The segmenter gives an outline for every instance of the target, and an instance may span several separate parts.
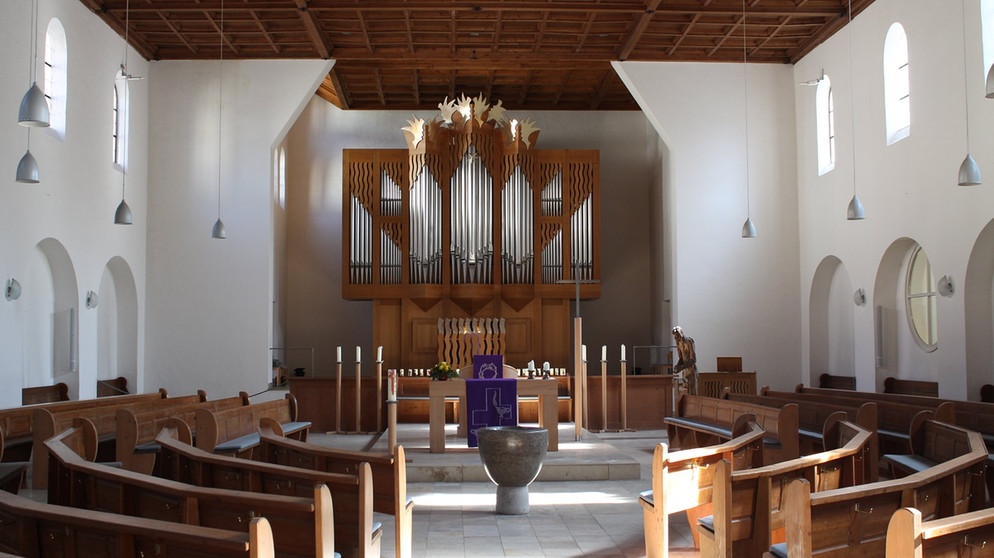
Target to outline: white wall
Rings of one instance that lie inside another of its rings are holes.
[[[802,300],[806,301],[817,265],[831,254],[844,263],[854,288],[866,288],[868,305],[854,309],[855,370],[861,390],[879,383],[875,366],[873,304],[892,304],[895,290],[903,290],[903,285],[886,284],[884,292],[874,292],[875,284],[892,271],[887,249],[910,238],[927,250],[936,280],[946,274],[962,285],[969,258],[980,233],[992,219],[994,168],[990,154],[994,148],[994,101],[984,99],[984,90],[979,1],[967,1],[967,91],[964,87],[963,23],[960,4],[919,0],[877,0],[852,22],[852,44],[855,80],[850,80],[849,34],[845,28],[795,65],[796,82],[818,77],[822,68],[830,76],[835,94],[838,158],[835,169],[820,178],[817,174],[814,108],[815,88],[797,87],[795,95],[798,148],[798,187],[801,250],[800,277]],[[901,360],[887,363],[886,374],[940,382],[940,396],[977,398],[974,392],[967,393],[964,304],[969,304],[961,289],[950,298],[938,297],[939,341],[937,350],[929,354],[916,347],[886,352]],[[882,69],[882,49],[887,28],[896,20],[905,26],[909,43],[912,120],[910,137],[889,147],[885,145]],[[965,95],[969,96],[971,150],[985,174],[986,184],[973,187],[956,186],[958,168],[966,153]],[[846,222],[845,210],[853,191],[853,153],[856,157],[856,189],[867,211],[865,221]],[[907,347],[910,339],[906,322],[901,314],[890,321],[898,346]],[[987,382],[994,380],[989,364],[983,372]],[[808,316],[801,321],[807,338]],[[852,140],[855,119],[855,150]]]
[[[42,53],[45,30],[50,19],[57,16],[65,28],[68,47],[68,120],[64,142],[48,131],[31,131],[31,150],[40,165],[41,183],[33,186],[14,182],[15,169],[26,148],[27,130],[15,124],[14,115],[29,84],[31,2],[5,2],[0,5],[0,34],[4,39],[4,48],[0,50],[0,65],[6,77],[0,90],[0,102],[6,116],[0,132],[0,177],[4,199],[0,211],[0,280],[16,277],[22,284],[24,293],[19,301],[9,302],[0,296],[0,380],[10,389],[0,390],[0,407],[19,405],[22,378],[36,378],[35,383],[53,383],[51,347],[46,347],[49,359],[26,353],[48,343],[38,324],[51,322],[53,284],[49,273],[29,271],[39,256],[38,244],[47,238],[63,246],[68,256],[77,289],[74,302],[78,310],[78,374],[67,383],[80,386],[73,396],[95,397],[100,329],[97,311],[84,308],[86,291],[98,291],[106,265],[116,255],[126,262],[136,279],[138,301],[144,301],[146,212],[147,124],[147,92],[144,82],[133,82],[130,157],[126,197],[135,217],[133,226],[113,225],[114,212],[121,198],[121,174],[111,167],[111,110],[113,85],[123,54],[123,40],[76,0],[39,0],[39,49]],[[144,353],[144,304],[139,304],[137,346],[139,367]],[[148,75],[148,64],[133,52],[129,54],[130,70],[136,75]],[[47,308],[31,304],[41,299],[48,300]],[[38,81],[43,81],[39,62]]]
[[[288,137],[287,265],[286,344],[293,347],[316,347],[316,374],[329,374],[334,370],[335,346],[342,345],[349,361],[355,344],[372,349],[372,302],[348,301],[341,299],[341,248],[342,150],[346,148],[406,148],[402,130],[412,113],[401,111],[342,111],[316,97],[308,106]],[[609,345],[609,361],[618,362],[620,344],[649,344],[653,339],[650,300],[661,298],[662,282],[653,273],[654,246],[649,242],[651,222],[658,218],[651,209],[653,203],[659,205],[659,195],[650,191],[658,186],[657,136],[639,112],[521,112],[508,107],[510,113],[520,118],[531,116],[542,130],[537,143],[539,149],[600,149],[602,205],[602,298],[581,303],[585,342],[594,347]],[[289,367],[309,366],[309,354],[288,354]],[[436,113],[418,114],[429,121]]]
[[[757,370],[759,383],[786,388],[799,381],[801,366],[795,168],[795,143],[792,71],[788,66],[750,65],[748,70],[749,170],[752,218],[758,230],[757,238],[741,239],[741,228],[747,216],[745,96],[742,64],[710,64],[623,62],[614,65],[669,149],[668,168],[664,169],[669,237],[667,264],[672,270],[671,319],[695,340],[701,371],[713,370],[716,356],[742,356],[745,370]]]
[[[176,61],[151,64],[149,118],[151,133],[149,148],[155,155],[149,169],[149,213],[146,384],[165,387],[175,393],[191,393],[202,387],[212,399],[236,394],[240,390],[255,392],[265,389],[271,374],[269,349],[272,337],[273,279],[273,241],[272,153],[330,68],[331,61],[225,61],[221,149],[218,143],[218,63]],[[211,239],[211,229],[218,212],[218,155],[221,159],[221,216],[227,228],[227,240]]]

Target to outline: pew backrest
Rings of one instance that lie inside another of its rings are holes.
[[[196,556],[260,558],[275,558],[270,523],[263,517],[251,518],[248,533],[194,526],[142,518],[129,518],[125,522],[120,515],[94,511],[86,511],[42,503],[0,491],[0,550],[21,556],[100,556],[116,558],[132,558],[136,556]]]
[[[44,403],[64,401],[69,401],[68,388],[67,384],[60,382],[53,385],[38,386],[22,388],[22,405],[30,405]]]
[[[209,409],[197,409],[196,414],[196,430],[195,443],[196,447],[205,451],[235,455],[251,455],[251,450],[260,444],[259,427],[262,418],[270,418],[279,424],[280,431],[287,436],[293,436],[306,441],[306,433],[312,423],[298,420],[296,398],[288,392],[283,399],[250,404],[243,406],[214,411]]]
[[[846,376],[824,373],[819,376],[819,387],[822,388],[837,389],[855,391],[856,389],[856,380],[855,376]]]
[[[938,397],[938,382],[930,381],[902,379],[893,377],[887,377],[884,383],[884,393],[889,393],[933,397]]]
[[[97,380],[96,387],[97,397],[109,397],[129,394],[127,378],[122,376],[112,379]]]

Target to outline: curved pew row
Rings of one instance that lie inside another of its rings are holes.
[[[406,458],[403,446],[398,444],[393,454],[352,451],[324,447],[285,437],[279,422],[271,418],[263,418],[259,426],[261,443],[253,453],[255,460],[276,464],[332,473],[354,474],[361,463],[368,463],[371,470],[373,487],[373,511],[395,516],[396,558],[410,558],[412,550],[414,500],[407,495]]]
[[[914,508],[906,507],[895,512],[888,525],[886,544],[886,558],[959,558],[965,556],[972,558],[989,558],[994,556],[994,544],[987,544],[994,541],[994,508],[960,514],[952,517],[923,522],[921,512]]]
[[[323,483],[314,483],[311,498],[263,494],[199,487],[154,477],[84,460],[77,450],[87,445],[86,440],[95,438],[95,428],[87,419],[78,419],[73,427],[45,441],[50,461],[48,503],[82,509],[234,531],[246,531],[251,517],[266,516],[273,532],[276,553],[282,558],[331,558],[335,556],[331,494]]]
[[[805,478],[793,480],[785,490],[783,511],[785,519],[786,543],[772,547],[764,556],[770,557],[847,557],[884,556],[887,524],[894,512],[906,506],[916,507],[928,519],[949,517],[983,508],[985,504],[983,478],[987,451],[979,433],[935,421],[933,428],[944,430],[943,436],[959,440],[969,451],[945,462],[902,478],[812,493]]]
[[[697,530],[701,534],[701,557],[750,557],[759,556],[770,547],[776,534],[784,525],[783,499],[785,486],[794,479],[806,479],[813,490],[820,491],[859,485],[864,482],[864,461],[871,448],[872,433],[853,423],[844,421],[835,423],[827,433],[826,444],[830,448],[824,451],[771,465],[735,471],[727,461],[717,463],[714,474],[713,505],[714,515],[699,519]]]
[[[175,558],[211,556],[217,558],[275,558],[272,533],[267,519],[259,517],[250,519],[248,533],[194,526],[141,518],[129,518],[124,522],[120,515],[93,511],[82,512],[77,509],[41,503],[25,498],[0,491],[0,551],[31,558],[54,556],[97,556],[115,558],[133,558],[137,556],[167,556]]]
[[[298,496],[310,496],[315,483],[324,483],[330,491],[336,510],[334,533],[336,549],[345,558],[374,558],[380,555],[381,524],[373,522],[373,493],[371,469],[368,463],[358,463],[355,473],[351,475],[313,471],[209,453],[175,439],[179,434],[175,428],[167,427],[155,438],[160,447],[158,458],[157,474],[164,478],[198,486],[271,494]]]
[[[670,453],[667,443],[659,443],[654,450],[652,464],[652,489],[639,494],[639,502],[642,506],[647,558],[663,558],[668,555],[669,539],[669,528],[668,515],[682,511],[686,512],[695,540],[695,546],[699,546],[697,531],[692,528],[700,516],[710,514],[713,484],[714,465],[723,460],[729,462],[735,470],[758,466],[762,464],[763,439],[765,432],[750,416],[746,415],[739,418],[733,429],[735,436],[732,440],[718,445],[683,450]]]
[[[259,425],[262,419],[271,419],[279,424],[282,434],[304,442],[311,426],[311,422],[298,420],[298,407],[296,397],[288,392],[283,399],[250,404],[242,407],[219,410],[201,409],[196,412],[196,427],[195,446],[203,451],[242,457],[251,457],[254,449],[260,444]]]

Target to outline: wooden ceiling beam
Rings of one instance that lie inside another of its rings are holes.
[[[83,4],[107,23],[109,27],[117,33],[123,38],[127,34],[129,43],[141,56],[147,60],[151,60],[154,53],[154,48],[150,45],[141,37],[135,33],[126,33],[124,19],[114,15],[105,5],[106,3],[95,0],[81,0]]]
[[[310,11],[308,0],[295,0],[295,4],[299,13],[300,18],[315,49],[320,57],[326,60],[330,58],[333,48],[327,41],[325,35],[320,32],[319,25],[315,15]],[[259,8],[253,5],[257,10]]]
[[[273,40],[272,36],[258,16],[257,12],[250,10],[249,12],[252,18],[270,46],[274,53],[280,53],[280,48]]]
[[[617,59],[623,61],[627,59],[638,43],[651,21],[656,9],[662,0],[647,0],[645,10],[636,23],[623,44],[617,55]]]
[[[334,67],[329,71],[328,78],[336,92],[340,103],[340,108],[347,110],[352,108],[352,102],[350,92],[344,85]]]

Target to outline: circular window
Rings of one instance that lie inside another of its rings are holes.
[[[937,322],[936,313],[937,295],[929,261],[924,251],[919,246],[913,253],[909,261],[906,285],[906,300],[907,314],[911,330],[915,339],[921,347],[927,351],[935,351],[937,344]]]

